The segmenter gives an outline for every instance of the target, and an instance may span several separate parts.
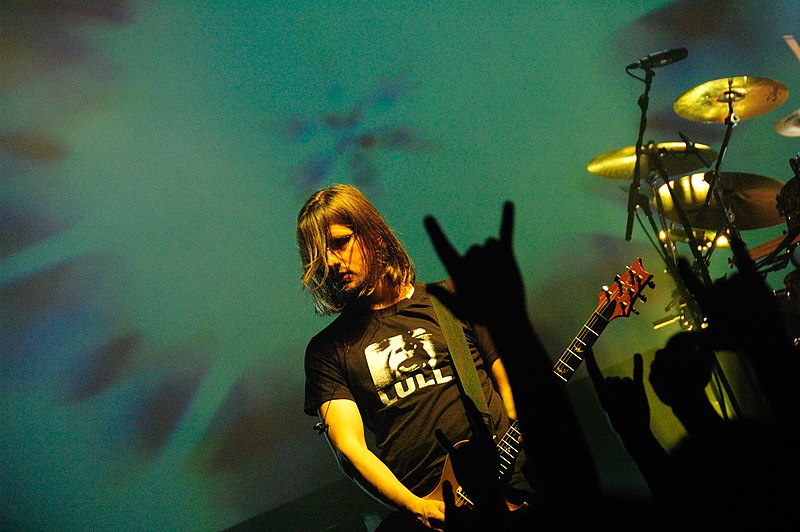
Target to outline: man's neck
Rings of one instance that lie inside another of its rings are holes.
[[[399,289],[393,285],[386,283],[381,283],[367,298],[367,305],[373,310],[378,310],[387,308],[406,298],[410,298],[414,291],[414,286],[410,283],[400,286]]]

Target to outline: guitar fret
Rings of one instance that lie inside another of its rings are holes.
[[[595,310],[594,315],[598,317],[604,321],[602,322],[608,323],[609,321],[602,313]],[[610,307],[612,305],[606,305],[604,309],[603,310]]]
[[[594,337],[599,337],[600,333],[596,332],[590,328],[588,327],[588,323],[587,325],[584,325],[584,329],[585,329],[591,332],[596,336]]]
[[[518,449],[514,447],[510,446],[509,446],[505,448],[499,448],[498,450],[502,453],[504,453],[512,457],[518,452]]]
[[[576,369],[574,368],[565,362],[562,362],[563,366],[565,366],[570,370],[574,371]]]

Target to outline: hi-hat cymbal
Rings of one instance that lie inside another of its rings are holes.
[[[724,202],[731,210],[735,218],[734,222],[737,228],[742,230],[762,228],[780,224],[785,221],[777,209],[777,196],[784,184],[768,177],[745,173],[728,173],[722,172],[715,185]],[[680,216],[667,187],[672,186],[675,197],[693,228],[719,231],[727,226],[726,218],[714,196],[708,206],[704,205],[710,185],[704,179],[704,173],[697,173],[674,180],[661,186],[657,192],[662,205],[664,216],[680,224]]]
[[[659,163],[663,166],[667,176],[673,176],[687,173],[700,169],[713,162],[717,157],[717,152],[708,146],[700,144],[694,144],[694,149],[688,149],[685,142],[674,142],[654,143],[643,147],[643,152],[640,163],[640,175],[645,178],[656,171]],[[600,154],[592,159],[587,166],[589,172],[608,178],[630,180],[634,176],[636,160],[636,150],[634,145]],[[656,155],[660,162],[656,163]]]
[[[777,132],[783,136],[794,137],[800,136],[800,109],[798,109],[781,118],[775,125],[774,127]]]
[[[684,118],[695,121],[711,123],[718,122],[724,123],[729,114],[729,102],[732,102],[733,110],[740,119],[752,118],[772,110],[783,104],[788,97],[788,90],[782,83],[770,79],[747,76],[739,76],[715,80],[704,83],[684,93],[674,103],[674,111]]]

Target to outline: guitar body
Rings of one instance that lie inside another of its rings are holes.
[[[453,489],[455,505],[458,507],[466,506],[473,509],[473,504],[469,499],[456,478],[449,455],[445,461],[439,482],[434,490],[423,498],[431,500],[444,500],[444,482],[449,481]],[[510,511],[517,511],[525,508],[529,505],[524,501],[514,502],[507,497],[505,497],[506,504]],[[457,447],[466,442],[466,440],[455,443],[454,447]]]

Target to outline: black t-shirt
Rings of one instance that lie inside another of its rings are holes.
[[[315,416],[322,404],[333,399],[349,399],[356,402],[367,429],[374,434],[380,457],[406,487],[419,496],[427,495],[437,486],[446,453],[435,438],[434,430],[438,428],[453,442],[470,438],[470,430],[455,378],[450,356],[424,283],[415,283],[413,296],[388,308],[374,311],[345,311],[309,342],[305,356],[306,387],[304,411]],[[475,325],[464,324],[463,328],[498,436],[503,434],[510,424],[503,404],[489,377],[491,364],[498,358],[487,331]]]

